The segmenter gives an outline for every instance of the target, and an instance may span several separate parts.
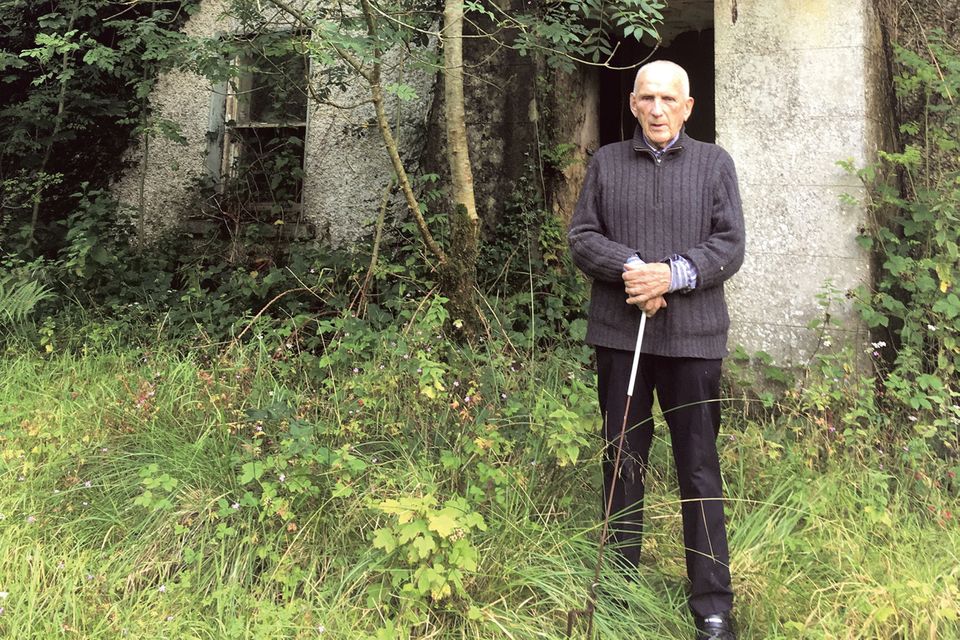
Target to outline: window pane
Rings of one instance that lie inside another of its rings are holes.
[[[276,55],[265,55],[250,61],[254,70],[251,75],[249,92],[245,95],[249,101],[248,116],[250,122],[279,123],[303,122],[306,118],[306,61],[304,56],[295,52],[287,52]]]

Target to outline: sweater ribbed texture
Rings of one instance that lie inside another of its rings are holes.
[[[688,259],[697,270],[697,288],[690,292],[666,294],[667,305],[648,320],[641,352],[671,357],[724,358],[727,354],[728,315],[722,284],[739,269],[743,261],[745,234],[740,197],[734,165],[728,153],[716,145],[699,142],[682,133],[675,145],[664,154],[659,164],[644,143],[638,126],[632,141],[611,144],[600,148],[591,161],[568,234],[572,255],[577,266],[593,279],[587,336],[588,344],[626,350],[634,349],[640,314],[639,308],[627,304],[621,272],[628,258],[638,250],[646,262],[664,261],[676,253]]]

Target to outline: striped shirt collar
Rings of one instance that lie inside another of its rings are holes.
[[[653,153],[656,158],[661,158],[678,140],[682,132],[682,127],[673,138],[662,148],[657,147],[648,140],[641,128],[641,136],[644,142]]]

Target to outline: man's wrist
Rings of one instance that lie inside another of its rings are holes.
[[[668,289],[668,293],[677,292],[685,293],[691,291],[696,288],[698,275],[696,269],[692,263],[684,257],[675,253],[674,255],[663,261],[669,264],[670,270],[670,284]]]

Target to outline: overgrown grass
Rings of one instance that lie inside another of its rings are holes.
[[[582,607],[595,562],[599,507],[598,441],[577,448],[580,435],[595,431],[589,373],[580,370],[579,351],[562,349],[534,356],[503,345],[471,354],[412,330],[376,339],[342,332],[327,354],[312,355],[269,337],[227,354],[184,353],[170,347],[42,356],[25,348],[0,360],[0,514],[1,637],[15,638],[562,638],[568,609]],[[722,437],[737,616],[743,638],[952,638],[960,636],[957,620],[960,541],[956,495],[932,473],[908,476],[891,454],[833,444],[824,454],[824,436],[809,416],[790,416],[792,432],[777,418],[750,418],[733,406]],[[636,581],[625,581],[608,561],[595,624],[601,638],[688,638],[693,634],[686,612],[679,510],[668,441],[657,439],[652,456],[643,567]],[[422,532],[404,541],[405,526],[421,521]]]

